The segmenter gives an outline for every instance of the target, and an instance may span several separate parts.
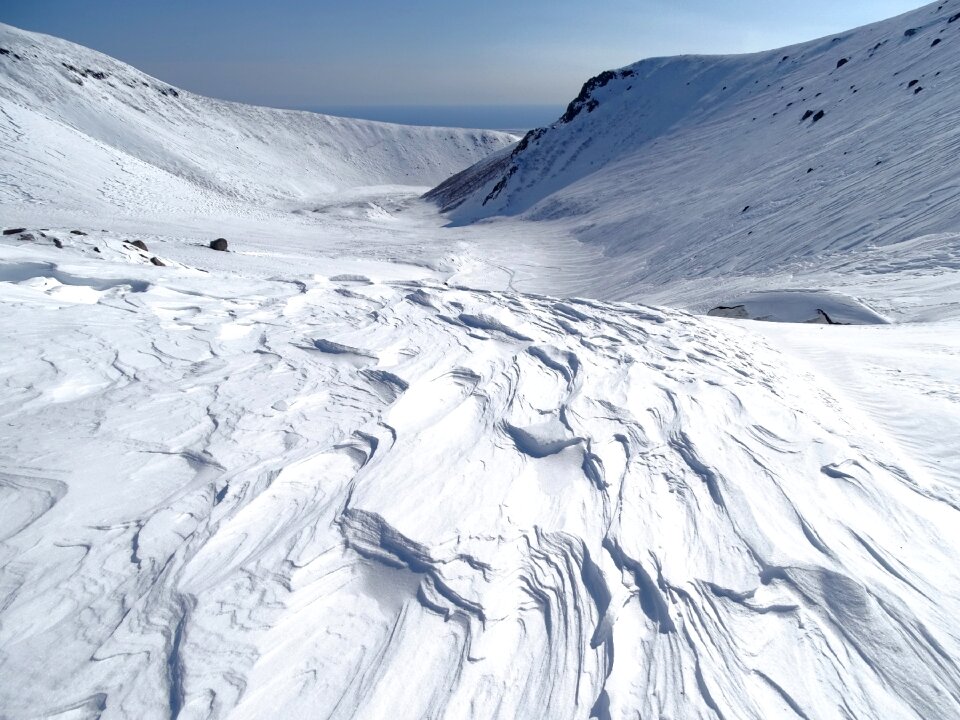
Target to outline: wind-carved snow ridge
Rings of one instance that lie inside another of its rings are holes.
[[[146,287],[112,286],[93,304],[66,303],[27,281],[0,281],[8,305],[0,321],[1,336],[23,350],[4,365],[2,457],[17,460],[0,467],[3,527],[0,616],[0,706],[5,717],[66,717],[579,718],[955,717],[960,710],[958,573],[948,538],[954,537],[959,500],[946,488],[900,467],[898,457],[844,416],[837,400],[760,339],[677,312],[632,305],[450,288],[429,282],[282,282],[220,277],[213,298],[203,277],[182,271],[155,277]],[[107,265],[76,266],[92,286],[105,286]]]

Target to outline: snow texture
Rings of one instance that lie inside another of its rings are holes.
[[[649,61],[592,86],[557,124],[514,154],[504,134],[391,126],[221,103],[177,90],[111,59],[61,40],[0,27],[0,319],[0,619],[0,718],[30,718],[633,719],[944,719],[960,717],[960,373],[960,250],[952,164],[960,6],[952,1],[833,39],[752,57]],[[454,225],[418,194],[456,172],[433,196],[458,206]],[[780,94],[808,98],[783,119],[758,116]],[[486,207],[481,203],[511,162],[519,168]],[[863,173],[853,164],[882,150],[889,162]],[[832,170],[805,176],[812,151]],[[639,122],[635,111],[648,105],[656,123]],[[230,241],[227,253],[208,247],[219,236]]]

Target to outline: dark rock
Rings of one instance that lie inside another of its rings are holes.
[[[22,233],[18,239],[22,241],[31,242],[35,241],[36,237],[30,233]]]
[[[94,252],[99,253],[101,252],[99,248],[95,246],[94,245],[93,250]]]
[[[150,258],[150,262],[155,266],[164,267],[165,263],[155,256]]]
[[[846,58],[841,58],[837,63],[836,68],[838,69],[842,67],[848,63],[850,59]]]
[[[227,251],[228,247],[228,243],[226,239],[222,238],[218,238],[210,242],[210,248],[219,251]]]
[[[914,79],[908,82],[908,88],[912,88],[913,87],[919,83],[919,79]]]
[[[0,55],[9,55],[11,51],[5,48],[0,48]]]
[[[807,173],[808,174],[812,173],[815,170],[812,168],[808,168]]]
[[[80,230],[75,230],[70,231],[71,234],[79,236],[85,236],[88,234]]]
[[[6,236],[10,235],[19,234],[25,232],[26,228],[11,228],[3,230],[3,235]]]
[[[909,38],[914,36],[919,32],[919,28],[910,28],[904,32],[904,36]]]
[[[825,115],[825,113],[823,110],[819,110],[813,117],[813,122],[815,123],[822,119]]]
[[[144,251],[148,251],[147,245],[141,240],[130,241],[131,245],[139,249]]]
[[[802,122],[805,121],[814,115],[814,111],[810,110],[807,110],[804,114],[802,118]]]
[[[743,213],[747,212],[750,208],[750,206],[748,205],[743,208],[742,213]]]
[[[960,13],[957,13],[949,18],[948,20],[948,24],[960,20]]]
[[[931,45],[931,47],[935,47],[941,43],[943,39],[937,38],[935,39],[934,39]]]
[[[530,143],[539,139],[547,132],[546,128],[537,128],[527,132],[515,148],[511,154],[511,158],[515,157],[526,149]]]
[[[923,90],[923,88],[922,86],[918,86],[914,91],[914,93],[915,95],[919,93]]]
[[[55,247],[62,249],[63,247],[63,243],[57,238],[52,238],[52,241]]]
[[[635,71],[627,70],[620,72],[607,70],[590,79],[583,85],[579,94],[568,106],[564,114],[560,119],[560,122],[565,124],[570,122],[588,105],[588,101],[591,101],[591,93],[596,89],[604,87],[612,81],[619,78],[631,77],[635,75]]]

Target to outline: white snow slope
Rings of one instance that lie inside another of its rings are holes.
[[[960,217],[957,157],[960,141],[960,1],[944,0],[891,20],[789,48],[743,56],[687,56],[646,60],[593,78],[554,126],[530,132],[497,174],[466,172],[431,193],[459,224],[497,216],[516,216],[556,224],[617,259],[607,269],[628,292],[640,283],[661,284],[682,278],[765,272],[785,264],[936,233],[956,232]]]
[[[116,208],[134,205],[142,216],[152,212],[167,214],[186,207],[198,213],[223,212],[238,203],[289,203],[345,188],[375,185],[430,185],[516,140],[513,136],[498,132],[403,126],[222,102],[179,90],[107,56],[69,42],[0,24],[0,46],[9,52],[0,58],[0,139],[5,151],[1,192],[5,200],[35,203],[55,201],[58,207],[83,210],[101,202]]]
[[[820,219],[813,196],[768,212],[764,245],[715,243],[710,228],[675,215],[659,229],[679,255],[659,276],[647,265],[653,234],[637,245],[642,194],[593,198],[585,216],[571,214],[566,189],[517,215],[455,228],[418,196],[434,173],[429,158],[453,172],[509,141],[501,135],[396,127],[251,108],[166,91],[163,84],[70,43],[2,28],[0,63],[0,222],[9,232],[0,241],[0,490],[0,716],[3,720],[123,718],[548,719],[944,719],[960,717],[960,235],[935,195],[892,237],[840,251],[822,236],[795,246]],[[942,166],[911,164],[910,174],[859,179],[865,209],[854,218],[819,198],[836,223],[869,224],[883,190],[894,204],[948,174]],[[679,152],[658,181],[675,184],[677,197],[723,172],[708,153],[695,162]],[[945,142],[950,102],[934,93],[901,145]],[[647,297],[705,311],[727,298],[750,316],[797,321],[788,324],[710,317],[616,299]],[[540,144],[603,112],[603,104],[542,136]],[[730,197],[704,190],[701,207],[711,218]],[[921,9],[944,39],[960,25]],[[847,325],[803,324],[818,310]],[[230,238],[229,253],[205,247],[220,233]],[[588,220],[610,234],[588,243]],[[509,149],[480,168],[492,177]],[[921,60],[933,39],[913,36]],[[550,221],[531,222],[548,205],[558,210]],[[749,147],[728,124],[726,143]],[[770,134],[770,157],[789,144]],[[641,162],[624,143],[626,164]]]

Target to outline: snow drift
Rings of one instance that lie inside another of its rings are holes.
[[[777,717],[946,718],[960,714],[957,567],[953,543],[958,499],[908,473],[884,442],[861,431],[810,378],[761,341],[680,313],[635,306],[453,289],[430,282],[378,283],[352,277],[297,283],[218,276],[215,296],[205,273],[128,264],[120,282],[106,264],[69,252],[58,265],[37,263],[41,250],[19,250],[33,277],[0,282],[5,304],[0,333],[20,348],[4,368],[0,481],[3,521],[0,622],[0,704],[6,717],[465,718]],[[94,305],[56,291],[66,275],[101,289]]]

